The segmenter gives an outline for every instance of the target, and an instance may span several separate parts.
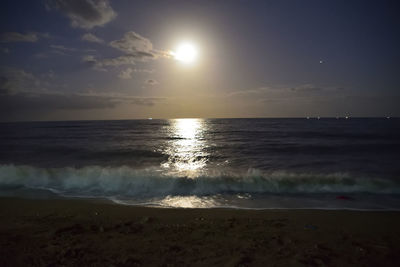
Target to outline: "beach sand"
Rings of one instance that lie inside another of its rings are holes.
[[[0,198],[0,266],[175,266],[400,266],[400,212],[333,211],[313,210],[260,210],[206,209],[168,209],[125,206],[91,200],[38,200],[7,198]]]

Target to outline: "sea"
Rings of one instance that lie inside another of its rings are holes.
[[[400,210],[400,118],[357,118],[213,119],[188,118],[184,119],[159,119],[91,121],[33,122],[0,123],[0,196],[47,199],[62,198],[83,198],[108,200],[118,204],[173,208],[225,208],[248,209],[340,209],[363,210]]]

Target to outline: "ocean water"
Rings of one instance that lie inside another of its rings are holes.
[[[122,204],[168,207],[228,207],[258,209],[288,208],[347,209],[376,210],[400,209],[400,118],[327,119],[188,119],[54,122],[21,122],[0,124],[0,196],[16,196],[37,198],[70,197],[104,198]]]

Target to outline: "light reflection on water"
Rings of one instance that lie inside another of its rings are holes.
[[[160,204],[161,206],[185,208],[209,208],[214,207],[216,206],[216,202],[210,198],[193,196],[169,196],[161,200]]]
[[[194,178],[200,174],[205,170],[207,163],[207,157],[209,154],[204,150],[207,146],[207,142],[204,137],[206,129],[206,123],[204,119],[175,119],[170,121],[170,125],[168,129],[168,134],[171,139],[165,149],[165,153],[170,154],[168,161],[163,163],[162,167],[167,170],[170,175],[176,175]]]

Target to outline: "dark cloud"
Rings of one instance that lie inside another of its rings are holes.
[[[324,90],[322,87],[319,87],[311,84],[308,84],[297,87],[293,87],[292,86],[291,91],[300,92],[316,92]]]
[[[44,38],[51,38],[50,34],[46,33],[34,32],[23,33],[13,32],[6,32],[0,35],[0,43],[22,42],[29,42],[34,43]]]
[[[57,50],[66,51],[71,51],[69,52],[73,51],[77,51],[75,50],[77,49],[73,48],[66,47],[62,45],[50,45],[50,47]]]
[[[126,99],[130,104],[141,105],[148,106],[152,106],[159,102],[166,100],[164,99],[166,98],[157,97],[159,98],[141,97],[131,97],[133,98]]]
[[[82,62],[89,64],[94,65],[97,63],[97,59],[92,55],[87,55],[82,57]]]
[[[255,97],[259,99],[263,97],[269,97],[268,102],[273,98],[286,98],[305,97],[309,97],[323,95],[330,95],[339,94],[345,92],[344,88],[340,87],[326,86],[324,87],[311,84],[302,84],[304,85],[293,86],[295,87],[281,86],[273,86],[261,87],[253,89],[237,91],[232,92],[227,95],[230,97]]]
[[[93,34],[89,33],[84,34],[81,38],[84,41],[98,43],[104,43],[104,40],[100,39],[102,38],[99,38]]]
[[[39,39],[38,34],[32,32],[24,34],[16,32],[5,32],[7,33],[3,33],[0,37],[0,42],[4,43],[13,42],[37,42]]]
[[[229,102],[244,109],[248,109],[263,116],[284,116],[288,117],[307,116],[377,116],[377,114],[388,116],[394,116],[391,114],[398,114],[399,110],[399,95],[390,95],[382,91],[382,93],[368,93],[359,89],[336,86],[318,86],[311,84],[304,84],[296,86],[271,86],[233,92],[224,96],[224,98],[229,97]]]
[[[121,104],[125,104],[146,106],[152,106],[161,101],[163,101],[163,98],[134,97],[128,96],[99,95],[89,94],[75,94],[53,93],[41,93],[37,94],[31,93],[23,93],[9,94],[8,90],[4,90],[0,88],[0,120],[7,120],[15,118],[22,118],[26,115],[37,114],[43,114],[43,112],[52,112],[62,110],[67,110],[74,111],[81,110],[108,109],[112,109]]]
[[[7,113],[13,113],[13,114],[25,111],[37,111],[72,110],[108,109],[114,108],[118,105],[123,103],[136,105],[151,106],[164,99],[160,98],[135,97],[123,96],[92,95],[84,94],[69,94],[53,93],[31,94],[25,93],[9,94],[5,93],[1,94],[1,88],[0,90],[0,113],[4,114],[0,117],[5,117]]]
[[[134,72],[139,73],[153,73],[154,71],[155,70],[141,69],[136,69],[128,68],[126,69],[121,71],[119,75],[117,76],[120,77],[122,79],[131,79]]]
[[[122,79],[130,79],[132,78],[132,74],[134,71],[133,69],[129,68],[126,69],[122,71],[121,72],[118,76],[119,77]]]
[[[134,69],[135,72],[142,73],[153,73],[156,71],[153,69]]]
[[[127,55],[114,58],[99,59],[95,57],[92,55],[87,55],[82,58],[82,62],[89,65],[95,69],[98,70],[106,71],[106,67],[115,67],[123,65],[134,65],[135,63],[136,58],[133,56]]]
[[[2,53],[9,54],[10,50],[8,48],[0,47],[0,50]]]
[[[59,110],[81,110],[104,109],[111,109],[121,104],[126,104],[148,106],[152,106],[164,99],[161,98],[142,97],[110,94],[82,93],[67,93],[56,91],[52,83],[55,74],[51,71],[37,76],[22,69],[4,68],[0,68],[0,120],[6,120],[23,117],[23,114],[27,114],[41,112],[49,112]],[[52,88],[51,91],[46,88]]]
[[[132,55],[136,55],[144,57],[154,57],[153,53],[152,55],[153,46],[150,40],[132,31],[125,33],[124,37],[121,39],[110,42],[110,46],[122,51],[127,54]]]
[[[159,53],[157,51],[153,50],[153,46],[150,40],[132,31],[126,33],[121,39],[110,42],[110,46],[124,52],[126,56],[127,56],[135,61],[146,61],[150,59],[154,59],[157,58]]]
[[[4,95],[8,94],[9,90],[8,88],[8,84],[9,80],[5,77],[4,76],[0,76],[0,98],[2,94],[3,95]]]
[[[109,108],[113,108],[118,102],[117,100],[100,96],[96,96],[73,94],[37,94],[17,93],[19,94],[7,95],[2,95],[0,99],[0,110],[5,111],[37,110],[77,109],[88,109]]]
[[[152,85],[156,85],[159,84],[156,80],[152,79],[148,79],[147,81],[146,79],[146,84]]]
[[[29,93],[32,92],[40,92],[46,90],[48,84],[31,73],[21,69],[10,68],[4,67],[0,67],[0,89],[9,93],[12,94],[23,92]]]
[[[112,8],[108,0],[48,0],[46,4],[47,9],[56,9],[60,11],[66,15],[70,19],[72,27],[77,27],[86,29],[90,29],[96,26],[102,26],[109,22],[117,16],[116,12]]]
[[[97,62],[102,66],[117,66],[131,64],[135,64],[135,62],[136,58],[134,56],[126,55],[127,56],[122,56],[114,58],[109,58],[103,59]]]
[[[134,65],[138,62],[145,62],[151,59],[155,59],[163,56],[167,53],[160,51],[154,50],[152,44],[150,40],[132,31],[131,31],[124,34],[124,35],[121,39],[115,40],[109,43],[110,46],[123,52],[124,54],[120,56],[113,58],[97,58],[92,55],[87,55],[82,58],[82,62],[86,63],[90,65],[95,69],[99,70],[106,71],[106,67],[115,67],[123,65]],[[128,73],[122,74],[121,72],[120,77],[123,78],[129,78]]]

